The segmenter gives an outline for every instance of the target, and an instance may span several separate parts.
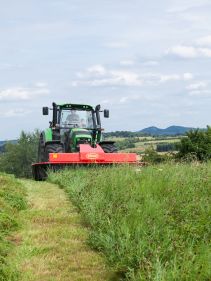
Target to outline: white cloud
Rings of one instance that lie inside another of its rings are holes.
[[[209,36],[202,37],[197,40],[196,41],[197,44],[204,47],[206,46],[207,47],[211,47],[211,35],[207,35]]]
[[[112,103],[111,102],[111,101],[107,99],[103,100],[99,103],[103,105],[104,103],[104,105]]]
[[[200,55],[208,58],[211,58],[211,49],[207,48],[199,48],[198,50],[199,54],[202,54]]]
[[[18,108],[20,109],[11,109],[4,112],[1,112],[0,116],[4,118],[20,117],[22,117],[28,115],[30,112],[31,114],[31,111],[26,109]]]
[[[181,4],[179,1],[175,1],[171,3],[173,4],[167,9],[167,13],[175,13],[182,14],[180,13],[185,12],[191,9],[197,9],[210,2],[208,1],[210,0],[193,0],[189,1],[181,1]]]
[[[87,69],[88,73],[95,75],[101,75],[99,76],[104,75],[106,74],[106,70],[104,66],[99,64],[98,65],[94,65],[90,67]]]
[[[160,75],[160,82],[165,83],[163,82],[176,81],[188,81],[193,79],[193,74],[191,73],[186,73],[182,74],[174,74],[164,75]]]
[[[120,103],[126,103],[128,101],[129,97],[123,97],[120,99]]]
[[[211,58],[211,48],[201,48],[192,46],[188,46],[178,45],[179,46],[175,46],[169,49],[168,49],[166,53],[170,55],[175,55],[179,57],[187,59],[200,58]]]
[[[194,77],[192,73],[185,73],[184,72],[183,77],[185,81],[192,80]]]
[[[195,47],[190,46],[186,46],[178,45],[173,47],[168,50],[167,49],[167,54],[171,54],[176,55],[183,58],[196,58],[197,56],[197,51]]]
[[[173,74],[171,75],[161,75],[160,77],[160,81],[163,82],[174,81],[181,80],[181,76],[177,74]]]
[[[48,86],[49,85],[45,82],[43,82],[39,81],[41,82],[36,82],[35,85],[35,87],[42,88],[44,88]]]
[[[136,72],[132,71],[123,70],[119,69],[115,70],[110,70],[101,65],[94,65],[89,68],[84,72],[77,73],[78,80],[72,82],[72,87],[76,87],[80,85],[89,86],[95,86],[93,87],[100,86],[140,86],[144,83],[140,77]]]
[[[160,62],[156,61],[150,60],[152,61],[147,61],[143,63],[143,65],[148,66],[156,66],[160,64],[158,63]]]
[[[140,78],[140,77],[137,73],[130,71],[117,70],[113,70],[109,72],[111,73],[110,74],[121,83],[128,86],[140,86],[144,83],[143,82]]]
[[[102,65],[95,65],[90,67],[83,72],[76,73],[78,80],[72,81],[71,85],[74,87],[81,86],[88,86],[93,87],[108,86],[112,87],[121,86],[135,86],[139,87],[144,85],[159,85],[159,83],[165,83],[173,81],[189,81],[193,79],[193,74],[188,72],[180,74],[176,73],[167,74],[157,73],[147,73],[140,70],[130,70],[132,69],[126,70],[125,68],[121,69],[110,69],[106,68]]]
[[[135,64],[136,63],[132,60],[122,60],[121,62],[120,60],[120,65],[127,66],[131,66]]]
[[[194,90],[198,90],[205,89],[207,87],[207,83],[203,81],[198,81],[200,82],[193,83],[189,85],[185,88],[187,88],[187,90],[192,90],[190,91]]]
[[[0,101],[4,101],[8,102],[17,101],[15,102],[22,101],[29,101],[37,97],[50,94],[49,93],[49,89],[45,88],[38,87],[36,88],[31,88],[17,87],[13,87],[15,88],[11,88],[5,89],[0,91]]]
[[[120,98],[119,102],[122,103],[126,103],[130,101],[136,101],[140,99],[141,97],[137,95],[133,95],[135,96],[125,96]]]
[[[211,91],[209,90],[193,90],[195,91],[190,91],[189,94],[190,96],[194,96],[207,97],[211,97]]]

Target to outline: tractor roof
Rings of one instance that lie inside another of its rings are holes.
[[[79,104],[72,104],[69,103],[65,104],[58,104],[58,106],[62,109],[69,109],[80,110],[89,111],[93,110],[93,107],[89,105]]]

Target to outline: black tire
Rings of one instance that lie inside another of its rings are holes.
[[[52,144],[47,144],[45,147],[45,162],[48,162],[49,160],[49,153],[62,153],[64,152],[63,145],[61,144],[54,143]]]
[[[32,167],[32,172],[34,180],[38,181],[42,181],[46,179],[47,177],[47,170],[46,172],[47,167],[43,166],[42,167],[42,163],[41,165],[37,165]]]
[[[45,162],[45,147],[43,137],[43,135],[41,134],[39,142],[38,151],[38,162]]]
[[[100,143],[101,148],[103,149],[105,153],[117,153],[118,152],[117,148],[115,144],[106,143],[102,143],[101,145]]]

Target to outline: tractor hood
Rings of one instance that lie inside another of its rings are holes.
[[[63,109],[68,109],[77,110],[92,111],[93,109],[93,107],[89,105],[75,104],[59,104],[60,108]]]

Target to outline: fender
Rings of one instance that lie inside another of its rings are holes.
[[[58,139],[54,139],[54,133],[51,128],[50,128],[46,129],[47,130],[41,132],[40,139],[41,142],[44,147],[47,145],[45,144],[54,143],[61,143],[60,139],[60,135]]]
[[[98,143],[100,144],[98,145],[105,144],[115,144],[117,142],[113,141],[102,141]]]

